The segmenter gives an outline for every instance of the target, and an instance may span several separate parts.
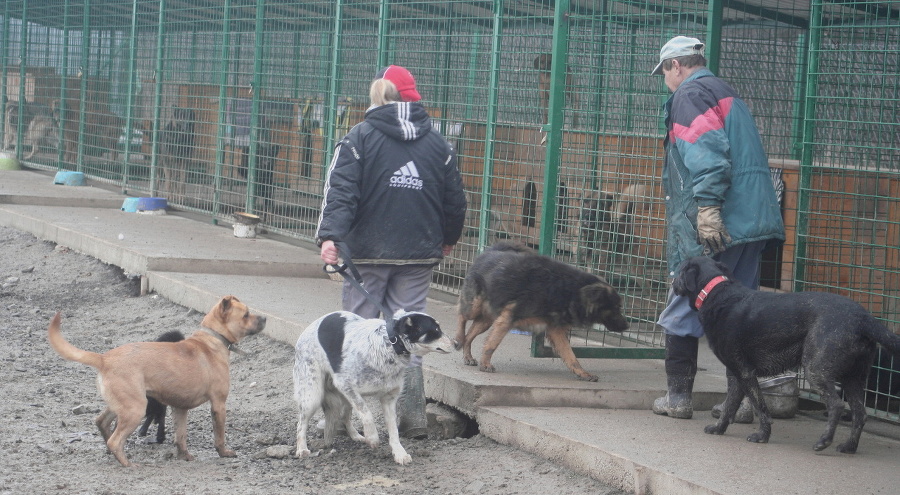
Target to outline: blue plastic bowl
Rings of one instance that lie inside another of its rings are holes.
[[[151,211],[163,209],[167,209],[167,201],[165,198],[147,197],[131,197],[125,199],[121,209],[126,212]]]
[[[54,184],[58,184],[70,186],[85,186],[85,178],[83,172],[63,171],[58,171],[55,176],[54,180]]]

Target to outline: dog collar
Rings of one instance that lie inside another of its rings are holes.
[[[228,351],[232,351],[238,354],[244,355],[246,353],[237,347],[236,343],[230,341],[223,335],[211,329],[205,327],[201,327],[201,330],[217,338],[225,346]]]
[[[715,277],[707,283],[705,287],[699,292],[696,298],[694,306],[698,311],[705,301],[711,291],[720,283],[728,280],[728,277],[721,275],[716,277]]]
[[[410,354],[410,353],[403,339],[399,335],[395,335],[393,339],[386,335],[384,338],[387,345],[391,346],[396,354],[401,355],[406,355]]]

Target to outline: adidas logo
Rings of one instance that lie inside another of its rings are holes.
[[[390,180],[391,187],[400,187],[418,189],[422,189],[424,182],[419,178],[419,174],[413,161],[406,162],[407,163],[394,173]]]

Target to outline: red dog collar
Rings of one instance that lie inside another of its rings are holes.
[[[710,280],[703,289],[699,292],[695,301],[695,308],[699,310],[708,296],[711,291],[720,283],[729,279],[725,276],[721,275]]]

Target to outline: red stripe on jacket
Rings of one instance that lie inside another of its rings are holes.
[[[673,124],[673,128],[672,133],[673,137],[693,144],[704,134],[708,132],[723,129],[726,116],[730,113],[731,108],[733,101],[733,97],[727,97],[720,100],[716,106],[710,108],[705,112],[696,117],[691,123],[689,127],[677,123]]]

